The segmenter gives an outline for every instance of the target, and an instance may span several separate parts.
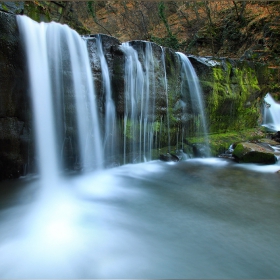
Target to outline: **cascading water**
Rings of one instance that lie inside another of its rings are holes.
[[[47,172],[43,177],[49,178],[50,174],[57,174],[64,168],[69,166],[70,162],[75,163],[74,168],[88,170],[102,168],[104,160],[104,153],[109,159],[119,154],[116,109],[112,94],[110,71],[104,54],[101,35],[97,35],[95,40],[97,61],[100,65],[102,85],[101,89],[104,94],[104,129],[103,142],[100,138],[98,116],[96,109],[94,88],[86,44],[76,32],[65,26],[54,24],[36,23],[26,17],[19,17],[18,21],[25,41],[29,65],[34,106],[39,159],[41,172]],[[167,146],[170,153],[171,138],[170,107],[176,100],[173,89],[171,97],[169,96],[167,78],[166,61],[164,49],[160,47],[156,58],[152,42],[143,42],[135,46],[129,43],[123,43],[121,49],[125,56],[125,76],[123,130],[123,163],[147,161],[153,159],[152,150],[158,148],[163,144]],[[181,53],[177,53],[181,63],[181,94],[183,107],[192,107],[195,117],[196,129],[201,129],[204,136],[206,135],[206,123],[198,78],[188,58]],[[182,124],[181,135],[179,139],[179,127],[171,127],[177,134],[171,145],[179,146],[179,140],[188,135],[188,129]],[[42,89],[42,83],[37,75],[44,77],[46,85],[44,94],[47,101],[43,101],[43,105],[35,103],[44,100],[36,94]],[[161,97],[161,113],[156,112],[155,101],[157,92],[162,92]],[[30,53],[27,51],[38,47],[37,55],[41,60],[35,58],[35,52]],[[154,74],[161,65],[163,67],[159,74]],[[49,111],[40,116],[43,111],[40,106]],[[190,94],[185,93],[187,87]],[[43,124],[47,118],[48,124]],[[27,29],[35,30],[30,33]],[[169,98],[173,103],[169,105]],[[48,130],[41,128],[48,126]],[[40,67],[36,64],[40,61]]]
[[[61,154],[68,153],[74,160],[79,168],[89,169],[102,167],[103,158],[99,130],[99,124],[96,110],[94,89],[86,45],[77,32],[64,25],[53,23],[37,23],[25,16],[18,16],[17,20],[22,38],[25,47],[28,65],[30,87],[34,116],[34,126],[36,134],[36,142],[39,160],[39,168],[42,179],[50,182],[52,177],[55,181],[59,173],[64,167],[61,163]]]
[[[266,127],[271,130],[274,131],[280,131],[280,104],[276,102],[275,101],[272,96],[268,93],[267,94],[264,99],[265,102],[263,110],[263,122],[262,126]]]
[[[17,18],[20,31],[24,38],[25,47],[27,51],[28,66],[30,79],[30,87],[33,105],[33,111],[35,116],[34,121],[37,144],[37,149],[39,156],[39,171],[43,180],[47,178],[49,182],[55,181],[58,176],[59,163],[54,126],[53,103],[51,93],[51,78],[49,72],[49,59],[47,51],[47,26],[44,24],[37,24],[27,17],[19,17]]]
[[[176,97],[176,90],[173,85],[172,93],[169,97],[169,94],[164,50],[161,46],[157,52],[158,57],[155,57],[154,51],[150,42],[146,42],[139,44],[137,42],[133,44],[129,43],[123,43],[121,48],[125,55],[125,91],[124,136],[124,163],[129,162],[136,162],[150,160],[152,157],[152,149],[161,149],[161,143],[167,146],[168,152],[170,152],[171,146],[171,135],[170,112],[176,110],[181,106],[183,111],[187,111],[185,115],[192,119],[193,123],[192,128],[197,133],[205,138],[205,146],[208,146],[205,116],[201,90],[198,78],[190,62],[186,56],[177,52],[178,57],[181,62],[181,73],[177,74],[181,76],[181,100]],[[180,130],[176,123],[176,117],[173,116],[172,131],[176,130],[177,138],[172,140],[172,146],[177,139],[176,145],[179,147],[179,134]],[[179,148],[183,147],[183,137],[189,135],[190,128],[186,127],[186,123],[182,123],[181,134],[182,143]],[[209,148],[201,147],[203,156],[209,156]],[[155,99],[157,93],[161,99],[155,108]],[[162,70],[155,75],[155,68],[159,69],[162,65]],[[170,99],[173,104],[168,104]],[[175,106],[175,109],[170,106]]]
[[[129,162],[136,162],[150,160],[151,158],[151,150],[153,146],[153,138],[154,132],[153,128],[154,114],[155,94],[154,71],[154,61],[151,43],[147,42],[143,61],[145,72],[139,60],[137,51],[128,43],[122,43],[122,49],[125,54],[125,104],[124,127],[124,164],[127,157]],[[132,140],[129,146],[127,144],[127,139]]]
[[[153,147],[153,143],[154,127],[153,127],[155,116],[155,75],[154,71],[155,67],[154,62],[152,44],[147,41],[145,51],[145,59],[144,63],[145,73],[145,86],[142,98],[141,99],[141,106],[140,129],[140,136],[142,133],[143,145],[143,157],[144,161],[151,160],[152,156],[151,155],[151,151]],[[142,149],[142,141],[140,141],[140,152]],[[143,134],[141,125],[143,122]]]
[[[166,104],[167,108],[169,108],[168,103],[168,85],[166,71],[165,54],[164,49],[165,48],[161,47],[162,53],[161,60],[162,60],[164,75],[164,87],[166,98]],[[167,117],[167,125],[168,143],[168,149],[170,153],[170,121],[168,109],[166,113]]]
[[[129,43],[122,43],[122,49],[126,55],[125,70],[125,94],[124,92],[125,100],[124,130],[124,162],[126,164],[127,150],[130,152],[129,161],[134,162],[135,158],[136,151],[136,141],[130,141],[130,147],[127,147],[127,139],[135,139],[139,138],[136,123],[138,114],[137,107],[138,101],[138,97],[143,95],[144,76],[141,64],[138,58],[138,54]]]
[[[183,110],[187,110],[190,103],[192,107],[192,114],[197,115],[195,125],[195,129],[198,133],[200,131],[204,138],[205,146],[206,144],[206,150],[202,153],[207,156],[210,156],[209,152],[208,143],[209,143],[207,135],[207,127],[205,115],[204,111],[204,106],[202,98],[202,91],[200,85],[199,80],[195,71],[190,61],[186,55],[180,52],[176,52],[180,58],[181,64],[181,93],[183,98],[186,98],[186,90],[188,87],[189,95],[189,101],[187,98],[187,102],[184,102]]]
[[[97,54],[99,56],[101,69],[102,72],[103,90],[105,93],[105,124],[104,147],[104,154],[108,157],[112,156],[116,152],[117,140],[116,114],[115,104],[112,98],[111,80],[107,62],[104,55],[102,43],[102,39],[100,35],[96,36]]]

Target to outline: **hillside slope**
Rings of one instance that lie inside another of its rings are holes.
[[[67,24],[82,34],[89,34],[104,33],[115,37],[121,41],[138,40],[146,40],[187,53],[202,56],[226,57],[260,62],[268,64],[271,72],[271,78],[269,82],[271,86],[271,91],[276,99],[280,99],[280,21],[280,1],[274,1],[151,1],[126,1],[112,0],[110,1],[41,1],[7,2],[0,2],[0,10],[5,10],[9,12],[26,14],[38,21],[55,21]]]

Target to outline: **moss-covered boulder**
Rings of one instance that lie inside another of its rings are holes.
[[[276,158],[277,153],[273,151],[273,150],[258,144],[246,142],[241,142],[243,143],[238,143],[235,147],[233,152],[233,156],[238,162],[243,163],[252,163],[269,164],[273,164],[277,162],[277,156]]]

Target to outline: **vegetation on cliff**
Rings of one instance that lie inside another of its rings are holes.
[[[270,86],[269,90],[276,100],[280,100],[280,60],[279,56],[280,48],[280,25],[278,20],[280,15],[280,1],[274,1],[150,1],[101,1],[37,1],[11,2],[1,2],[0,7],[2,11],[25,14],[38,21],[55,21],[67,24],[82,34],[90,34],[103,33],[114,36],[121,41],[138,40],[144,40],[153,41],[163,46],[170,47],[176,50],[200,56],[227,57],[265,63],[269,66],[270,73],[267,82]]]

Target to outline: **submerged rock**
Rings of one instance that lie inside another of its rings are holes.
[[[277,157],[278,153],[268,146],[263,146],[260,144],[246,142],[242,142],[237,144],[234,149],[233,154],[232,154],[236,161],[240,162],[241,163],[251,163],[270,164],[275,164],[277,161]]]
[[[276,132],[273,136],[272,134],[272,138],[271,136],[272,139],[273,140],[280,143],[280,131]]]
[[[233,148],[233,144],[231,144],[229,148],[223,153],[218,155],[219,158],[234,159],[233,155],[232,154],[234,150]]]
[[[161,154],[159,158],[160,160],[168,162],[178,162],[180,160],[178,156],[173,154],[168,153],[166,154]]]

